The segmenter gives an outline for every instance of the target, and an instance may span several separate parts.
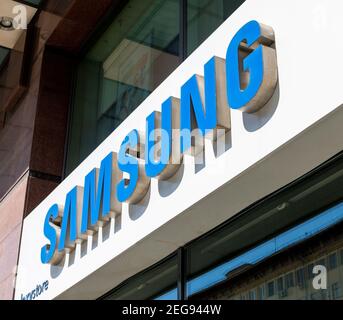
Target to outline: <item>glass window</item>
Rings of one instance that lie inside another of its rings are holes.
[[[177,264],[177,259],[175,255],[173,257],[135,276],[122,284],[104,298],[106,300],[144,300],[148,299],[165,300],[173,300],[177,299],[177,275],[178,271]]]
[[[284,289],[284,284],[283,277],[281,277],[277,279],[277,288],[278,292],[282,292]]]
[[[343,248],[340,252],[341,265],[343,265]]]
[[[328,296],[326,291],[328,290],[317,290],[319,291],[310,294],[310,300],[325,300],[329,297]]]
[[[265,259],[280,252],[285,249],[316,235],[337,223],[343,220],[343,202],[340,202],[343,196],[343,161],[339,160],[340,165],[328,168],[297,184],[283,191],[242,213],[237,217],[198,240],[191,243],[188,252],[189,259],[187,291],[190,296],[198,294],[215,285],[227,283],[233,278],[256,266]],[[305,287],[305,279],[307,272],[305,268],[297,273],[296,286]],[[327,206],[333,203],[337,204],[327,210]],[[326,208],[319,214],[321,208]]]
[[[334,282],[336,283],[332,284],[331,288],[332,292],[332,299],[334,300],[338,299],[342,297],[341,288],[340,284],[338,282]]]
[[[296,283],[298,287],[303,288],[304,288],[305,284],[305,272],[304,268],[302,268],[297,270],[296,271]]]
[[[336,268],[337,266],[337,257],[336,253],[333,253],[329,255],[327,259],[328,261],[328,269],[331,270]]]
[[[312,263],[307,266],[307,271],[308,279],[313,279],[315,275],[314,274],[313,272],[314,264]]]
[[[249,290],[249,300],[256,300],[256,291],[255,290],[251,290],[250,292]]]
[[[316,262],[316,265],[325,266],[326,266],[326,263],[325,258],[322,258]]]
[[[42,0],[25,0],[23,1],[29,5],[38,6],[41,4]]]
[[[258,289],[258,299],[260,300],[264,300],[265,298],[265,286],[263,285],[261,286],[259,286]]]
[[[230,15],[246,0],[188,0],[184,2],[179,0],[129,0],[125,6],[105,32],[87,53],[78,68],[71,121],[65,174],[69,174],[112,132],[116,129],[153,90],[180,64],[183,58],[192,52]],[[188,40],[181,46],[180,41],[181,37]],[[180,8],[181,3],[185,4],[186,11]],[[181,25],[186,27],[180,31]],[[186,12],[181,17],[180,12]]]
[[[267,293],[268,297],[270,297],[274,296],[275,292],[274,281],[272,281],[268,283],[267,286]]]
[[[245,0],[187,0],[187,55],[191,54],[207,37],[211,35],[213,31],[219,27],[221,23],[237,9]]]
[[[10,50],[6,48],[0,46],[0,73],[5,64],[8,58]]]
[[[287,274],[285,278],[285,283],[286,289],[288,289],[294,287],[294,276],[293,272],[291,272]]]
[[[96,148],[106,137],[128,117],[133,111],[180,63],[179,46],[179,38],[180,14],[179,0],[130,0],[104,33],[89,51],[79,65],[78,70],[71,123],[69,145],[66,168],[67,175]]]
[[[186,291],[189,299],[212,299],[219,296],[215,291],[214,286],[219,290],[221,299],[261,299],[272,298],[298,300],[338,298],[342,296],[343,279],[340,272],[330,273],[330,285],[327,290],[315,290],[309,280],[313,278],[312,271],[314,265],[330,265],[330,268],[338,268],[337,251],[342,255],[343,249],[330,241],[336,236],[337,228],[331,227],[343,223],[343,196],[342,192],[343,156],[303,180],[300,181],[253,206],[235,218],[185,246],[187,277]],[[172,284],[161,281],[160,291],[152,293],[148,290],[149,296],[155,299],[164,299],[177,296],[176,279]],[[311,239],[309,247],[297,245]],[[330,242],[325,248],[326,256],[322,252],[324,245],[329,238]],[[152,272],[147,276],[154,279],[156,272]],[[137,280],[132,280],[135,286]],[[293,224],[286,228],[287,224]]]

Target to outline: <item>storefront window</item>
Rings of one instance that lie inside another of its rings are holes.
[[[315,234],[338,222],[343,221],[343,204],[340,205],[282,234],[243,254],[233,259],[210,270],[202,275],[190,280],[188,284],[188,294],[192,295],[207,289],[223,281],[228,280],[238,273],[240,267],[242,272],[244,266],[246,271],[248,266],[251,267],[269,257],[286,248],[290,245],[302,241]],[[301,288],[305,288],[305,278],[306,276],[304,267],[296,270],[296,285]],[[268,297],[272,296],[274,291],[274,282],[267,283],[268,291]],[[283,278],[277,278],[277,290],[283,291]],[[286,277],[286,284],[289,288],[294,283],[289,273]],[[223,251],[217,251],[223,255],[228,252]],[[309,274],[309,279],[311,278],[312,268]]]
[[[5,64],[9,54],[10,50],[6,48],[0,47],[0,73],[4,65]]]
[[[185,278],[184,290],[188,299],[275,300],[281,299],[311,300],[341,299],[343,283],[343,236],[339,235],[343,221],[343,155],[302,179],[269,196],[239,215],[234,219],[185,246],[182,251],[185,252],[185,265],[186,274],[178,274],[174,268],[173,274],[178,280],[167,286],[161,281],[163,290],[159,293],[150,295],[150,299],[175,299],[180,296],[177,289],[176,282],[180,285]],[[327,289],[315,289],[312,282],[315,276],[313,269],[319,265],[327,269]],[[145,274],[154,283],[155,272]],[[331,244],[323,245],[323,241],[333,241],[336,235],[336,240]],[[180,269],[175,260],[172,267]],[[307,242],[303,249],[298,248]]]
[[[334,300],[338,299],[342,297],[341,288],[341,284],[337,282],[336,281],[333,285],[332,283],[332,299]]]
[[[328,257],[328,269],[331,270],[335,269],[337,266],[337,257],[336,253],[334,253],[329,256]]]
[[[343,162],[341,158],[334,167],[324,170],[308,179],[269,199],[264,204],[250,210],[224,227],[202,239],[191,244],[187,250],[189,258],[187,291],[188,296],[212,298],[211,294],[200,294],[215,286],[232,281],[235,277],[244,274],[265,260],[328,229],[333,226],[343,222]],[[319,293],[313,289],[311,282],[313,278],[313,266],[318,265],[326,267],[329,273],[329,281],[336,281],[343,286],[343,279],[336,270],[338,263],[338,252],[328,249],[324,256],[316,258],[309,258],[308,262],[295,259],[293,270],[285,272],[278,276],[265,275],[262,286],[266,286],[267,299],[282,299],[288,297],[296,299],[311,299],[312,294],[315,299]],[[221,298],[228,299],[235,299],[243,296],[249,300],[249,290],[257,290],[260,286],[247,288],[247,293],[236,293],[229,287],[223,288]],[[297,224],[286,231],[280,231],[295,223]],[[265,240],[273,234],[277,235]]]
[[[192,52],[230,15],[245,1],[243,0],[129,0],[127,4],[104,33],[88,52],[79,65],[77,75],[70,129],[66,168],[66,175],[73,170],[111,133],[115,130],[158,85]],[[187,39],[186,44],[181,43],[180,38]]]
[[[187,55],[191,54],[206,38],[212,34],[214,30],[218,28],[222,22],[234,12],[245,0],[187,0]]]
[[[104,300],[142,300],[146,299],[167,300],[175,300],[178,298],[177,293],[177,274],[178,270],[177,265],[177,259],[175,255],[165,261],[150,269],[130,279],[105,297]]]
[[[101,37],[90,50],[80,64],[78,70],[70,137],[66,170],[68,174],[97,147],[132,112],[180,63],[179,48],[179,16],[180,12],[179,0],[130,0]]]

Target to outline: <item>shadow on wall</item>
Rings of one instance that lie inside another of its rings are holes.
[[[103,226],[99,228],[98,232],[91,236],[87,241],[83,241],[80,245],[80,253],[81,260],[85,256],[91,251],[97,248],[99,244],[105,241],[110,238],[111,232],[116,233],[120,231],[122,224],[122,220],[121,215],[117,215]],[[61,262],[57,265],[50,265],[50,274],[51,278],[55,279],[59,277],[63,270],[66,266],[68,267],[72,266],[75,262],[76,252],[76,248],[70,252],[65,254]],[[91,245],[89,248],[88,243],[91,240]],[[149,201],[144,198],[143,201]]]
[[[245,128],[248,132],[252,132],[256,131],[264,126],[273,116],[276,110],[279,103],[280,88],[279,87],[279,80],[278,82],[273,95],[266,105],[258,111],[254,113],[248,114],[250,113],[242,113],[243,123]]]
[[[151,188],[152,187],[149,187],[147,192],[143,199],[138,203],[136,204],[130,204],[129,207],[129,215],[130,219],[134,221],[140,218],[145,212],[148,206],[150,200]]]
[[[169,196],[177,189],[181,182],[184,174],[184,165],[185,164],[181,163],[180,167],[174,175],[170,178],[166,180],[159,180],[158,183],[158,187],[159,195],[162,197],[167,197]]]

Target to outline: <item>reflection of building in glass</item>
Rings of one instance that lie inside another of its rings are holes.
[[[339,300],[343,299],[342,289],[343,287],[343,248],[342,250],[330,252],[328,255],[322,256],[309,262],[302,267],[288,270],[285,266],[285,272],[274,279],[270,279],[270,275],[256,282],[255,286],[251,285],[250,289],[244,287],[244,292],[227,297],[227,298],[237,300],[277,300],[281,299],[298,300]],[[315,265],[322,265],[326,266],[328,271],[327,273],[328,285],[327,290],[318,290],[314,289],[312,283],[314,275],[312,271]],[[291,268],[292,264],[288,267]]]
[[[99,127],[104,128],[107,119],[113,119],[115,123],[111,123],[109,130],[113,130],[131,114],[139,103],[145,99],[154,89],[159,83],[159,79],[165,72],[167,66],[177,65],[180,57],[130,40],[124,39],[120,44],[105,61],[103,64],[102,97],[99,109],[100,122]]]
[[[341,227],[325,231],[323,234],[268,258],[246,272],[243,271],[237,275],[220,284],[216,287],[197,295],[196,298],[205,299],[256,300],[339,300],[343,299],[343,256]],[[327,271],[327,289],[320,289],[318,290],[313,287],[313,280],[316,275],[312,272],[315,265],[320,265],[325,267]]]
[[[179,46],[179,4],[177,0],[159,1],[145,1],[131,0],[92,47],[78,67],[78,71],[73,114],[73,121],[69,143],[69,150],[67,158],[67,172],[69,172],[126,119],[136,108],[180,63]],[[86,134],[88,139],[82,139]]]

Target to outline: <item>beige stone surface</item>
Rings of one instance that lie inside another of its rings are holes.
[[[24,175],[7,195],[0,201],[0,299],[12,299],[14,286],[15,274],[19,250],[23,215],[25,202],[27,181],[27,175]]]

